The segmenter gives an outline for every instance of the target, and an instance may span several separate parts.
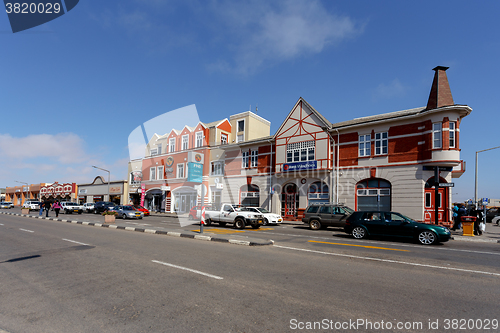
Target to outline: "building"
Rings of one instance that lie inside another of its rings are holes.
[[[141,187],[153,196],[152,203],[166,202],[157,209],[184,214],[192,206],[201,203],[201,188],[185,180],[189,175],[190,151],[204,155],[203,184],[206,202],[216,205],[223,202],[265,207],[274,212],[282,214],[285,219],[300,219],[309,204],[319,202],[341,202],[357,210],[377,209],[398,211],[419,221],[436,222],[446,225],[451,223],[452,180],[461,176],[465,170],[465,164],[460,158],[460,126],[462,119],[472,112],[470,106],[454,104],[446,73],[447,67],[434,67],[434,77],[426,106],[354,119],[333,124],[302,98],[297,101],[274,135],[270,136],[270,122],[249,111],[209,124],[200,123],[194,128],[186,127],[181,131],[174,130],[162,137],[155,135],[150,142],[141,167],[142,176]],[[130,163],[131,180],[135,169],[139,175],[139,160]],[[175,174],[174,178],[165,176],[167,167]]]
[[[124,205],[129,204],[129,182],[125,180],[117,181],[110,181],[109,183],[101,176],[97,176],[92,183],[86,184],[78,184],[78,202],[82,204],[85,203],[93,203],[101,201],[110,201],[116,204]]]
[[[26,200],[40,200],[41,196],[40,195],[40,188],[48,184],[44,183],[40,183],[38,184],[27,184],[20,186],[10,187],[6,187],[5,194],[5,201],[11,202],[16,206],[22,206]]]

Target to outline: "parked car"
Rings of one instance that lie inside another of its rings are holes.
[[[11,209],[9,208],[14,208],[14,206],[12,202],[0,202],[0,208]]]
[[[103,212],[108,210],[108,208],[116,206],[115,205],[115,204],[111,202],[103,201],[99,201],[101,202],[96,202],[94,205],[94,214],[99,214]]]
[[[244,229],[247,225],[251,225],[252,229],[258,229],[264,223],[264,219],[263,215],[259,213],[259,214],[242,210],[242,206],[233,204],[222,204],[221,209],[217,211],[213,210],[205,210],[205,224],[210,226],[212,222],[217,222],[220,226],[224,226],[228,223],[233,224],[235,228],[240,229]]]
[[[258,207],[243,207],[242,210],[258,213],[263,215],[264,217],[264,225],[281,223],[283,222],[283,218],[279,214],[275,214],[268,211],[267,209]]]
[[[358,211],[353,213],[347,218],[344,231],[357,239],[362,239],[371,236],[382,236],[397,237],[412,238],[424,245],[429,245],[441,242],[445,242],[449,240],[451,236],[450,230],[448,228],[436,225],[417,222],[408,217],[396,212],[378,211]]]
[[[108,208],[108,211],[113,211],[117,213],[117,217],[120,217],[124,219],[130,218],[141,219],[144,217],[144,213],[134,208],[133,206],[129,205],[119,205],[112,207]]]
[[[497,216],[493,218],[491,222],[494,224],[499,225],[500,225],[500,216]]]
[[[85,212],[89,213],[93,212],[94,208],[94,203],[90,202],[92,203],[85,203],[83,204],[84,210]]]
[[[74,212],[80,214],[82,214],[84,207],[81,205],[77,203],[73,202],[61,202],[61,211],[65,213],[66,214],[71,214]]]
[[[486,222],[492,222],[493,218],[497,217],[495,216],[500,216],[500,208],[491,208],[486,211]]]
[[[344,227],[347,217],[354,212],[351,208],[341,204],[312,204],[307,207],[304,213],[302,220],[302,222],[308,225],[310,229],[315,230],[322,228],[326,228],[330,226],[335,227]]]
[[[144,216],[150,216],[150,211],[146,208],[142,206],[138,205],[136,206],[134,206],[134,208],[142,212],[143,214],[144,212]]]
[[[40,204],[42,204],[38,201],[31,200],[27,200],[23,205],[22,208],[28,208],[30,210],[39,210],[40,208]]]

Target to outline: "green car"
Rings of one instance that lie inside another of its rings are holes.
[[[448,228],[436,225],[417,222],[397,212],[375,211],[358,211],[353,213],[347,218],[344,231],[357,239],[362,239],[371,236],[382,236],[395,237],[412,238],[424,245],[429,245],[441,242],[446,242],[451,238],[451,234]]]

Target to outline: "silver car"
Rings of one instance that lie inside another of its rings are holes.
[[[135,219],[141,219],[144,217],[144,213],[136,209],[132,206],[128,205],[119,205],[117,206],[111,207],[107,210],[109,211],[113,211],[117,213],[117,217],[120,217],[124,219],[130,218]]]
[[[12,202],[0,202],[0,207],[1,209],[5,208],[7,209],[14,208],[14,206]]]

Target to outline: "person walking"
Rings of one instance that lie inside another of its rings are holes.
[[[62,207],[59,201],[60,200],[56,200],[54,204],[53,203],[52,208],[55,212],[57,218],[59,214],[59,212]]]
[[[46,217],[49,217],[49,211],[51,207],[51,202],[47,199],[43,202],[44,208],[46,212]]]
[[[44,208],[44,202],[40,201],[39,204],[39,215],[41,218]]]
[[[454,226],[453,227],[451,230],[456,231],[454,230],[461,229],[461,222],[462,216],[466,216],[467,213],[463,204],[460,204],[457,213],[457,215]]]
[[[480,223],[484,222],[483,221],[483,213],[481,209],[478,209],[474,211],[474,215],[476,218],[474,222],[474,235],[478,235],[476,236],[482,235],[482,232],[480,228]]]

